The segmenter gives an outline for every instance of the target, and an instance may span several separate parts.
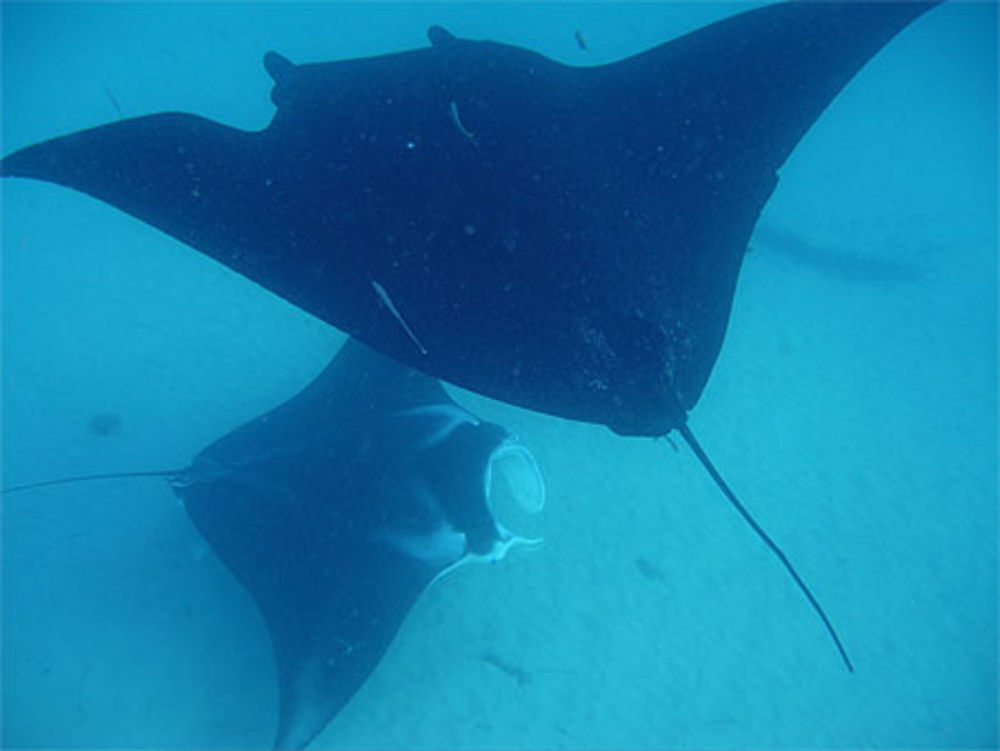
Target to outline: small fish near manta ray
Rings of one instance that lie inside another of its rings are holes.
[[[419,595],[433,581],[468,561],[498,561],[515,545],[538,546],[542,540],[517,534],[544,508],[545,484],[531,453],[503,426],[481,421],[455,404],[436,380],[385,357],[350,338],[330,363],[300,394],[215,441],[182,470],[91,475],[5,488],[6,493],[68,482],[135,476],[167,476],[205,541],[256,602],[270,634],[278,672],[279,722],[273,743],[275,749],[303,749],[351,699],[377,665]]]
[[[264,58],[278,112],[266,130],[248,133],[187,114],[169,113],[129,119],[24,148],[0,162],[2,175],[45,179],[93,195],[172,235],[293,303],[401,362],[466,388],[541,412],[603,424],[625,435],[661,436],[678,429],[730,501],[775,553],[818,613],[849,668],[850,662],[826,615],[786,558],[731,493],[686,425],[722,347],[739,270],[755,223],[777,183],[777,171],[814,121],[861,66],[934,2],[864,3],[792,2],[742,13],[616,63],[584,69],[561,65],[525,49],[457,38],[438,26],[429,30],[430,48],[358,60],[299,66],[272,52]]]

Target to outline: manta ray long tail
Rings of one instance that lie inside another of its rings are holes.
[[[837,633],[824,610],[785,554],[774,541],[753,518],[745,506],[741,503],[717,470],[687,425],[681,424],[678,429],[681,435],[705,469],[729,501],[758,536],[772,551],[795,582],[821,620],[824,626],[834,642],[839,653],[848,670],[854,672],[852,663]]]
[[[167,470],[129,471],[80,475],[4,487],[0,489],[0,494],[6,494],[65,484],[111,479],[145,477],[177,477],[185,470]]]

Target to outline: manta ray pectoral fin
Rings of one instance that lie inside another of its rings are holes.
[[[287,186],[280,180],[267,133],[243,131],[190,114],[164,113],[118,121],[26,147],[0,160],[0,176],[22,177],[48,181],[72,188],[112,205],[252,278],[281,261],[279,253],[267,261],[249,249],[261,241],[274,248],[287,247],[287,229],[280,227],[259,207],[280,202]],[[285,63],[271,62],[271,71],[283,76]],[[281,295],[287,290],[271,289]]]

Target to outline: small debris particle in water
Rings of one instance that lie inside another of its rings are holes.
[[[114,95],[108,87],[104,87],[104,92],[107,98],[115,111],[119,117],[124,117],[123,111],[118,101]]]
[[[118,413],[112,412],[97,413],[92,417],[88,424],[88,431],[94,435],[101,437],[108,437],[116,434],[120,432],[122,427],[122,418]]]
[[[496,668],[509,677],[515,680],[518,686],[523,686],[532,682],[533,676],[530,672],[503,659],[493,653],[484,653],[481,657],[484,662]]]
[[[640,574],[648,580],[662,582],[666,581],[666,576],[663,570],[653,564],[643,556],[640,556],[635,559],[635,564]]]

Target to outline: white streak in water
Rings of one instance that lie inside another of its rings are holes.
[[[529,538],[513,535],[501,525],[497,524],[500,532],[500,537],[490,550],[483,554],[479,554],[468,552],[460,558],[439,572],[432,580],[428,586],[457,569],[471,563],[496,563],[502,560],[511,548],[518,547],[537,548],[544,545],[544,538]]]
[[[400,312],[392,301],[384,287],[376,281],[372,280],[372,285],[378,297],[397,321],[422,355],[427,355],[428,351],[418,338],[402,316]]]
[[[455,126],[461,134],[465,137],[474,145],[478,145],[478,140],[475,134],[467,128],[461,120],[456,102],[452,100],[449,106],[449,114]]]
[[[425,449],[437,445],[445,440],[459,427],[464,424],[479,425],[479,419],[457,406],[446,404],[433,404],[404,410],[396,414],[400,416],[428,417],[438,422],[436,429],[427,433],[417,445],[418,449]]]

